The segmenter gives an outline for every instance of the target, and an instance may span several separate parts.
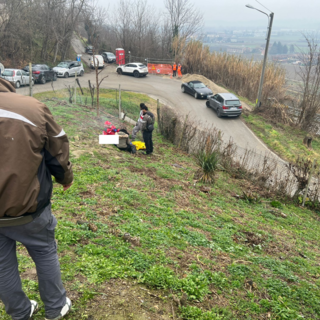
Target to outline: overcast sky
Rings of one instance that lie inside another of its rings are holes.
[[[265,27],[267,24],[267,17],[257,11],[245,7],[246,4],[250,4],[264,11],[266,10],[258,4],[255,0],[189,0],[195,3],[199,10],[203,12],[204,16],[204,23],[205,27],[223,28],[228,26],[233,27]],[[261,0],[260,2],[275,13],[274,24],[274,28],[320,29],[320,0]],[[148,3],[151,4],[161,12],[164,8],[162,0],[148,0]],[[113,7],[116,2],[108,0],[98,0],[100,5]]]

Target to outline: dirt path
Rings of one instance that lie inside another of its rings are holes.
[[[89,66],[89,59],[91,56],[85,53],[85,48],[83,44],[79,38],[74,36],[71,43],[74,49],[77,54],[81,54],[82,55],[81,60],[84,63]]]

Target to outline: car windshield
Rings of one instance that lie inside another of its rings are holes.
[[[11,70],[4,70],[4,73],[3,71],[2,76],[13,76],[14,72]]]
[[[57,67],[66,68],[68,67],[68,63],[64,62],[62,62],[58,64]]]
[[[238,100],[226,100],[225,103],[226,105],[231,106],[235,106],[240,105],[240,101]]]
[[[205,88],[207,87],[202,83],[194,83],[194,88],[198,89]]]
[[[139,64],[138,66],[142,68],[146,68],[147,67],[143,64]]]
[[[111,53],[107,53],[107,56],[113,58],[115,57],[115,55]]]

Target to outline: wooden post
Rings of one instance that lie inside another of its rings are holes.
[[[29,94],[32,98],[33,95],[33,91],[32,80],[32,64],[30,61],[29,66]]]
[[[309,176],[307,186],[304,194],[302,206],[304,207],[305,203],[305,202],[309,188],[311,182],[315,167],[315,164],[316,160],[314,159],[311,170],[309,174]]]
[[[161,127],[161,120],[160,115],[161,117],[160,112],[160,103],[158,98],[157,101],[157,113],[158,129],[158,133],[161,133],[162,132]]]
[[[181,134],[179,143],[178,148],[179,150],[180,148],[183,137],[184,133],[185,132],[188,118],[188,116],[187,114],[183,125]]]
[[[77,102],[77,72],[75,72],[75,79],[74,92],[75,100],[74,98],[75,101],[75,105]]]
[[[119,119],[121,119],[121,86],[119,83]]]

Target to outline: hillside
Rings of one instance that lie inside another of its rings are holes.
[[[112,116],[107,96],[102,102],[102,118],[97,118],[94,110],[89,107],[69,104],[63,92],[56,92],[54,97],[44,94],[38,95],[47,105],[69,136],[75,176],[74,186],[64,193],[59,185],[55,184],[52,205],[54,214],[59,218],[56,234],[64,284],[74,305],[73,311],[66,319],[73,320],[88,319],[92,320],[113,319],[159,320],[180,319],[190,320],[243,319],[320,319],[320,254],[319,249],[320,227],[320,217],[318,213],[289,204],[275,203],[287,217],[277,216],[271,204],[272,198],[250,203],[233,196],[251,188],[248,182],[232,178],[226,172],[218,171],[215,185],[205,187],[194,180],[194,175],[198,168],[193,157],[178,150],[154,131],[155,154],[149,158],[140,153],[133,155],[119,151],[115,146],[98,146],[97,135],[101,133],[106,118],[118,125],[118,120]],[[37,287],[35,266],[21,244],[18,248],[18,256],[24,287],[29,297],[40,301]],[[0,319],[9,319],[0,304]],[[33,318],[37,320],[43,319],[43,309]],[[131,101],[138,100],[137,94],[132,94]],[[151,103],[150,98],[143,97]]]

